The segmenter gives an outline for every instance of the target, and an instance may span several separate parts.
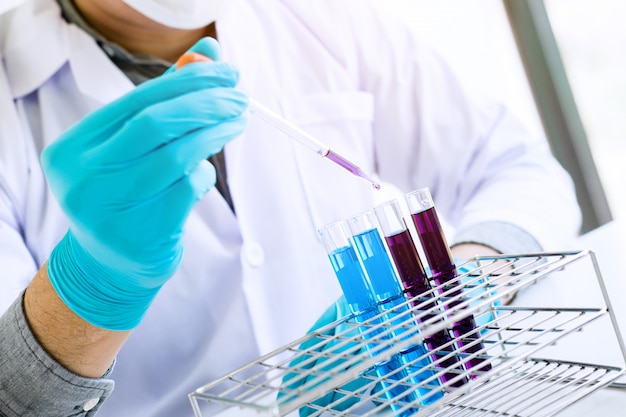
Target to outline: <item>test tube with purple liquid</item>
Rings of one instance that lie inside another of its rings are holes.
[[[454,286],[458,285],[456,280],[457,272],[455,264],[440,223],[430,192],[428,188],[422,188],[404,195],[421,244],[431,271],[431,277],[439,289],[440,294],[445,292],[446,297],[455,299],[444,304],[446,309],[451,309],[464,302],[461,288],[454,290]],[[466,355],[472,355],[485,350],[473,315],[469,315],[457,321],[452,324],[451,332],[457,340],[457,347]],[[462,360],[467,370],[477,370],[486,371],[491,369],[491,365],[478,356]]]
[[[398,200],[394,200],[382,204],[374,208],[375,213],[379,221],[384,238],[407,296],[412,302],[412,306],[429,314],[419,314],[417,322],[421,325],[426,322],[429,326],[442,320],[433,320],[437,313],[438,307],[436,299],[420,258],[416,245],[404,220]],[[468,381],[466,377],[461,375],[463,370],[458,358],[454,353],[456,349],[452,338],[445,328],[425,338],[424,342],[426,346],[433,354],[433,358],[438,367],[449,370],[440,376],[442,383],[448,383],[453,387],[459,387]]]

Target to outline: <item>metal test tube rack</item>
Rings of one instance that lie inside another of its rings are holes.
[[[393,323],[378,320],[384,313],[360,324],[350,315],[332,323],[195,390],[189,396],[196,417],[218,416],[279,416],[296,415],[301,407],[307,406],[310,416],[392,416],[391,402],[396,413],[404,410],[416,410],[415,404],[404,404],[401,398],[389,399],[374,388],[379,381],[369,370],[379,361],[449,326],[450,322],[472,314],[478,318],[486,314],[493,319],[479,326],[484,349],[474,353],[491,366],[487,371],[472,368],[468,371],[442,368],[436,360],[432,366],[437,375],[454,372],[470,382],[452,388],[453,380],[441,385],[424,382],[430,389],[444,391],[444,396],[429,406],[419,408],[415,416],[459,417],[492,416],[553,416],[577,401],[614,382],[626,373],[626,349],[594,253],[589,251],[477,257],[471,260],[477,267],[457,277],[456,285],[463,287],[462,304],[450,296],[456,289],[444,291],[436,287],[431,290],[439,303],[439,307],[421,311],[420,295],[408,301],[412,317],[430,317],[421,329],[403,329],[403,340],[384,339],[383,335],[394,331],[393,326],[402,326],[396,316]],[[502,306],[498,301],[510,295],[554,276],[580,262],[590,262],[603,302],[590,308]],[[550,347],[567,342],[568,337],[599,320],[609,320],[612,331],[606,338],[615,344],[621,355],[620,366],[577,362],[550,357]],[[315,400],[334,392],[338,398],[334,404],[317,406]],[[361,333],[371,331],[380,338],[367,338],[369,352],[363,349],[364,339],[355,329],[361,326]],[[357,391],[346,390],[343,386],[357,378],[363,379]],[[347,398],[354,404],[339,412],[331,408]],[[396,379],[385,384],[400,384],[410,390],[415,389],[409,381]],[[373,357],[371,347],[373,342],[381,354]],[[212,405],[210,414],[202,414],[206,405]],[[456,350],[449,354],[468,356],[461,351]],[[454,307],[442,309],[448,303],[452,303]],[[310,347],[301,349],[304,342]],[[292,384],[302,379],[304,383]]]

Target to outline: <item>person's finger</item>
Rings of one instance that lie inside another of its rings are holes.
[[[221,49],[219,43],[215,39],[208,37],[204,37],[195,43],[179,60],[180,61],[186,54],[191,54],[192,56],[184,58],[184,60],[191,59],[193,56],[193,60],[185,63],[196,62],[219,61],[221,58]],[[175,71],[185,65],[179,65],[178,62],[174,65],[170,66],[164,74],[168,74]]]
[[[118,131],[105,142],[92,148],[92,161],[111,166],[142,162],[137,160],[172,142],[189,134],[204,129],[213,127],[218,124],[239,119],[245,112],[247,105],[247,97],[242,93],[236,90],[224,88],[215,88],[207,90],[195,91],[155,105],[145,109],[132,118]],[[222,146],[221,137],[216,137],[216,141]],[[199,158],[208,156],[202,153]]]

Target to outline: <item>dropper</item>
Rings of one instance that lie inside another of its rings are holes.
[[[284,133],[290,138],[300,143],[321,156],[326,158],[347,170],[351,173],[370,182],[375,189],[380,189],[380,184],[375,181],[361,170],[362,169],[317,140],[313,137],[279,115],[251,98],[249,101],[249,108],[250,112]]]
[[[380,190],[380,184],[363,172],[361,168],[347,159],[335,152],[325,145],[276,113],[251,98],[249,101],[249,111],[285,134],[290,138],[305,146],[319,155],[328,159],[356,176],[360,177],[370,182],[375,189]],[[205,62],[212,61],[210,57],[194,52],[187,52],[179,58],[175,65],[177,69],[194,62]]]

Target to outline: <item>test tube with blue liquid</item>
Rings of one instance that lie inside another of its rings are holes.
[[[419,314],[417,321],[420,326],[434,324],[441,321],[441,319],[435,319],[439,309],[436,298],[424,268],[414,241],[404,219],[400,205],[398,200],[392,200],[374,208],[381,230],[407,297],[412,300],[412,306],[422,312],[427,312],[427,314]],[[439,367],[448,370],[440,376],[442,382],[452,387],[458,387],[469,381],[463,374],[463,369],[458,357],[455,353],[456,348],[452,338],[445,328],[425,338],[424,343],[433,354],[434,363]]]
[[[380,325],[381,320],[376,318],[379,314],[375,299],[370,288],[369,282],[350,240],[347,223],[343,220],[328,225],[318,231],[329,257],[330,261],[350,309],[354,315],[357,322],[366,323],[365,327],[358,327],[365,339],[372,339],[381,337],[382,329],[372,330],[376,325]],[[405,409],[405,404],[415,402],[416,398],[415,394],[407,391],[406,387],[396,382],[409,377],[393,355],[390,360],[378,362],[374,367],[374,372],[382,384],[382,394],[390,403],[393,410],[398,411],[397,415],[404,416],[412,415],[417,410],[412,408]],[[365,346],[373,356],[381,354],[384,350],[377,349],[366,342]]]
[[[415,334],[419,324],[414,320],[401,286],[383,242],[373,209],[348,219],[349,226],[357,253],[364,266],[375,299],[381,310],[389,312],[386,318],[394,327],[392,334],[395,339],[401,341]],[[416,392],[422,405],[427,406],[442,398],[443,394],[440,387],[440,383],[432,366],[432,358],[424,345],[416,343],[398,353],[398,359],[407,369],[410,375],[409,381],[417,386]],[[406,326],[411,326],[412,330],[408,332]]]
[[[431,271],[431,277],[439,289],[440,293],[446,293],[446,297],[454,298],[454,300],[444,304],[447,309],[453,308],[464,302],[462,289],[453,290],[452,288],[456,285],[457,269],[438,217],[430,192],[428,188],[421,188],[412,192],[405,194],[405,199]],[[491,365],[478,356],[484,349],[474,316],[470,315],[457,321],[452,324],[451,332],[457,340],[458,347],[466,356],[477,355],[463,360],[465,370],[477,370],[486,371],[491,369]],[[470,378],[475,378],[479,375],[471,374]]]

